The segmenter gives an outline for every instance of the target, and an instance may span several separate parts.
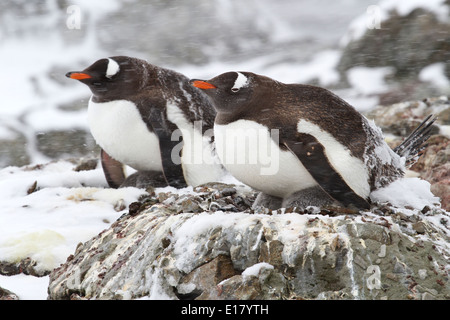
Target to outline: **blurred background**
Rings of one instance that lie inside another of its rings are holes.
[[[191,78],[208,78],[230,70],[250,71],[269,76],[286,83],[296,82],[322,86],[336,93],[362,112],[367,112],[377,106],[450,94],[450,0],[338,0],[334,1],[316,0],[116,0],[101,1],[79,0],[3,0],[0,5],[0,168],[40,163],[56,159],[75,157],[96,157],[98,149],[87,128],[86,111],[90,93],[87,87],[64,76],[67,71],[81,70],[101,58],[117,55],[135,56],[162,67],[174,69]]]

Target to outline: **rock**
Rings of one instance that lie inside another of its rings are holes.
[[[381,96],[381,103],[388,104],[404,100],[421,99],[426,96],[450,93],[450,87],[437,86],[429,82],[424,82],[419,76],[420,71],[433,64],[442,64],[444,73],[450,80],[450,66],[448,62],[450,58],[450,20],[448,16],[419,7],[409,12],[399,12],[395,10],[387,10],[383,5],[377,6],[381,11],[380,16],[384,16],[379,27],[362,29],[361,25],[357,28],[363,33],[359,36],[352,35],[359,32],[351,27],[347,36],[348,40],[343,49],[343,53],[337,67],[343,79],[347,78],[347,71],[354,67],[363,67],[374,68],[387,67],[392,73],[386,78],[391,88]],[[450,4],[446,2],[442,7],[450,8]],[[439,12],[445,12],[445,8],[441,8]]]
[[[99,161],[96,159],[88,159],[82,158],[77,161],[77,165],[73,170],[77,172],[84,171],[88,171],[96,169],[98,165]]]
[[[426,230],[425,224],[421,221],[419,222],[415,222],[417,223],[412,224],[412,228],[419,234],[424,234]]]
[[[448,219],[449,214],[434,208],[417,213],[416,218],[403,214],[396,214],[396,208],[391,208],[388,215],[378,208],[356,214],[335,212],[331,215],[313,211],[280,210],[264,214],[256,213],[250,208],[237,212],[217,209],[210,205],[218,200],[230,201],[238,197],[254,199],[256,191],[231,185],[201,186],[188,194],[154,194],[133,207],[133,213],[125,214],[99,235],[79,246],[74,254],[64,264],[50,272],[49,299],[133,299],[147,297],[154,299],[385,299],[432,298],[443,299],[450,294],[448,275],[448,227],[433,224],[439,219]],[[190,203],[180,211],[179,203]],[[418,294],[417,287],[429,288]],[[197,212],[197,208],[210,208]],[[423,222],[425,228],[417,227]]]
[[[436,300],[436,298],[431,294],[427,292],[426,292],[422,294],[422,300]]]
[[[445,22],[438,19],[434,13],[421,8],[417,8],[408,14],[403,16],[391,11],[388,18],[381,22],[381,28],[368,28],[362,37],[348,43],[345,49],[338,67],[342,70],[347,70],[356,65],[364,65],[370,67],[380,67],[391,66],[395,68],[395,75],[396,79],[402,79],[433,63],[450,61],[450,35],[449,31],[450,21]],[[447,75],[450,76],[450,71],[446,70]],[[421,50],[416,50],[419,45]]]
[[[23,134],[10,130],[12,134],[8,137],[0,138],[0,167],[15,166],[24,166],[30,162],[30,158],[28,154],[27,145],[27,138]]]
[[[30,258],[26,258],[16,262],[0,261],[0,275],[4,275],[9,276],[20,274],[22,273],[28,275],[39,277],[46,276],[51,272],[48,270],[41,270],[40,268],[36,268],[37,264],[35,261]]]
[[[232,262],[228,255],[219,255],[211,261],[197,268],[190,273],[183,277],[177,287],[176,286],[177,297],[181,299],[193,298],[204,299],[211,299],[210,295],[215,294],[215,286],[218,286],[220,282],[236,275],[236,271],[234,270]]]
[[[417,101],[415,100],[410,100],[390,105],[381,105],[366,113],[367,118],[374,120],[377,126],[381,128],[384,134],[390,134],[403,137],[411,132],[424,118],[430,114],[434,114],[437,118],[432,133],[437,134],[439,133],[439,129],[437,125],[450,125],[450,121],[445,117],[440,116],[450,111],[450,99],[445,96],[435,98],[429,98]]]
[[[98,148],[91,134],[81,129],[75,129],[66,131],[60,130],[56,130],[40,133],[36,135],[37,150],[51,159],[57,159],[68,155],[72,157],[86,156],[94,150],[97,154]]]
[[[19,300],[19,297],[14,293],[8,290],[1,287],[0,288],[0,301],[3,300]]]

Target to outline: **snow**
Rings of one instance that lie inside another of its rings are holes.
[[[242,273],[243,278],[246,279],[247,279],[253,276],[256,277],[257,277],[265,270],[273,270],[274,268],[271,264],[264,262],[260,263],[258,263],[253,265],[253,266],[246,268]]]
[[[383,21],[385,21],[389,16],[389,12],[394,11],[401,16],[405,16],[409,14],[414,10],[418,8],[421,8],[434,13],[441,21],[447,22],[449,14],[449,7],[445,5],[445,0],[383,0],[375,4],[368,7],[365,13],[355,18],[350,24],[346,34],[341,39],[340,44],[342,47],[353,41],[360,39],[368,29],[382,28]]]
[[[47,300],[47,289],[49,282],[49,276],[41,277],[37,277],[29,276],[22,274],[11,276],[6,276],[0,275],[0,287],[6,288],[10,291],[16,294],[22,300]]]
[[[434,63],[422,69],[419,74],[419,80],[426,82],[430,82],[439,88],[446,88],[450,87],[450,81],[445,75],[445,64],[443,63]]]
[[[77,111],[64,111],[50,107],[45,108],[41,108],[32,110],[28,112],[24,118],[28,125],[29,129],[33,129],[37,132],[41,131],[45,131],[49,129],[49,119],[52,119],[53,123],[51,127],[52,130],[67,130],[67,128],[78,129],[88,129],[87,122],[87,115],[85,110]]]
[[[364,95],[369,95],[373,94],[380,93],[387,91],[388,87],[384,81],[385,77],[391,73],[392,69],[388,67],[371,68],[365,67],[355,67],[347,71],[348,79],[353,88],[354,88],[359,92]]]
[[[112,36],[95,31],[99,21],[108,14],[120,12],[122,0],[107,1],[73,0],[71,4],[82,8],[81,30],[68,30],[64,22],[67,17],[56,9],[47,16],[24,21],[14,16],[3,17],[6,22],[0,26],[0,58],[8,63],[2,64],[0,116],[0,139],[13,139],[19,130],[29,139],[28,149],[32,151],[32,165],[47,159],[33,145],[34,133],[49,130],[88,129],[86,110],[62,110],[60,106],[77,101],[86,106],[90,92],[86,86],[64,77],[65,72],[83,69],[98,59],[126,52],[133,56],[135,52],[126,48],[116,48],[106,51],[99,46],[101,36]],[[130,203],[136,200],[146,192],[138,188],[108,189],[101,167],[90,171],[73,171],[75,165],[69,161],[61,160],[33,170],[29,167],[7,167],[0,170],[0,261],[19,261],[29,256],[38,262],[38,268],[55,268],[74,252],[78,243],[86,241],[108,227],[125,212]],[[171,67],[191,78],[210,78],[231,70],[253,71],[286,83],[304,83],[317,80],[319,86],[332,86],[340,80],[336,69],[341,53],[334,45],[336,33],[316,34],[331,46],[315,45],[315,38],[311,34],[317,26],[316,19],[324,19],[323,27],[334,28],[338,20],[331,21],[335,14],[350,15],[348,6],[344,8],[341,3],[325,3],[332,15],[321,10],[319,15],[298,19],[299,12],[288,7],[287,14],[289,21],[279,21],[271,14],[286,10],[283,4],[269,1],[271,8],[260,6],[275,27],[273,37],[280,46],[272,54],[264,49],[262,54],[247,54],[245,59],[238,58],[225,61],[214,60],[202,65],[180,65]],[[355,67],[348,74],[352,89],[339,91],[339,95],[363,112],[376,106],[378,99],[372,95],[385,91],[387,87],[384,78],[391,71],[387,68],[369,68]],[[437,200],[430,192],[428,183],[415,177],[400,180],[372,194],[372,199],[401,207],[409,205],[420,210],[425,205],[433,205]],[[249,225],[254,217],[240,213],[231,214],[219,212],[214,214],[204,213],[194,216],[173,235],[176,240],[178,253],[189,259],[188,253],[184,250],[193,236],[192,230],[200,231],[213,227],[225,227],[236,224],[244,228]],[[0,286],[16,293],[22,299],[47,299],[48,277],[38,278],[21,274],[9,277],[0,276]],[[447,7],[442,7],[444,0],[385,0],[378,4],[380,21],[387,17],[387,10],[394,9],[401,14],[407,14],[416,7],[423,7],[438,13],[438,17],[448,16]],[[277,222],[286,226],[281,238],[295,241],[307,220],[306,216],[288,214],[277,216]],[[448,86],[449,81],[443,74],[443,64],[433,64],[423,69],[419,75],[420,80],[431,82],[439,86]],[[344,38],[342,43],[361,36],[367,29],[367,15],[362,9]],[[166,187],[157,191],[180,194],[193,193],[192,187],[181,189]],[[4,36],[2,27],[16,28],[24,33],[11,37]],[[259,264],[244,270],[245,274],[250,275],[270,266]],[[301,47],[285,47],[293,40],[301,36],[307,40]],[[286,261],[293,261],[295,253],[286,245],[283,255]],[[314,48],[307,58],[297,57],[310,46]],[[317,7],[309,3],[304,10],[317,13]],[[147,52],[136,56],[150,61],[153,57]],[[368,6],[359,1],[345,1],[364,8]],[[292,28],[293,21],[309,28]],[[230,175],[224,183],[237,183]],[[449,126],[440,128],[450,136]],[[77,32],[88,34],[83,38],[77,38]],[[27,193],[36,181],[35,192]],[[56,1],[47,1],[47,5],[56,6]],[[112,64],[109,75],[115,71]],[[154,297],[162,294],[155,290]],[[112,20],[107,23],[121,23]]]
[[[371,199],[376,202],[383,203],[390,203],[396,207],[411,207],[417,210],[422,210],[426,205],[431,207],[435,204],[439,204],[439,198],[434,196],[431,192],[429,182],[418,178],[403,178],[397,180],[385,187],[377,190],[371,193]]]
[[[68,256],[74,253],[77,244],[88,240],[110,226],[116,219],[126,212],[129,204],[138,200],[140,196],[146,194],[145,190],[134,188],[112,189],[106,188],[106,182],[101,168],[89,171],[73,172],[74,164],[66,161],[58,161],[44,166],[40,169],[10,167],[0,170],[0,202],[2,206],[0,213],[0,261],[18,261],[29,257],[37,262],[36,270],[46,270],[54,268],[65,261]],[[47,283],[39,282],[32,277],[24,275],[16,278],[0,277],[0,286],[15,292],[22,299],[44,298],[44,294],[35,293],[21,288],[20,284],[34,287],[42,285],[42,292],[46,292]],[[13,279],[17,279],[17,293],[9,284]],[[27,191],[36,183],[37,190],[27,195]]]

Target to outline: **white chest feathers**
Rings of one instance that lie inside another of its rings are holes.
[[[271,195],[284,198],[295,192],[317,185],[318,184],[294,153],[288,151],[284,151],[279,148],[278,130],[269,131],[267,127],[249,120],[239,120],[226,125],[215,125],[214,130],[216,147],[218,155],[227,170],[241,181],[256,189]],[[333,136],[316,125],[301,119],[297,127],[297,132],[311,134],[323,145],[327,159],[333,169],[338,172],[349,187],[361,197],[366,198],[370,192],[367,169],[362,160],[352,156],[350,150],[336,140]]]
[[[124,100],[120,100],[102,103],[94,103],[91,98],[89,103],[88,112],[88,120],[91,132],[97,143],[111,156],[115,159],[137,170],[147,170],[162,171],[162,165],[158,138],[155,134],[149,131],[134,103]]]
[[[271,195],[284,198],[297,191],[317,185],[316,181],[312,177],[297,157],[289,151],[284,151],[279,148],[279,144],[274,142],[278,140],[278,130],[273,130],[269,131],[267,127],[250,120],[239,120],[226,125],[215,125],[214,129],[216,148],[218,156],[227,170],[239,180],[257,190],[259,190]]]
[[[213,149],[213,145],[211,141],[211,137],[214,133],[206,131],[203,135],[202,130],[203,125],[202,121],[189,121],[177,105],[169,102],[167,105],[167,118],[179,128],[171,137],[177,141],[181,135],[183,138],[183,146],[181,160],[184,176],[187,183],[192,186],[195,186],[209,182],[219,181],[225,173]]]

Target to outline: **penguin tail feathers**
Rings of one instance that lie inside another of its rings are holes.
[[[393,150],[396,153],[401,157],[404,157],[406,160],[405,164],[407,168],[411,167],[419,158],[423,154],[423,150],[428,146],[425,143],[431,135],[432,126],[437,118],[430,115],[403,141],[403,142]]]

